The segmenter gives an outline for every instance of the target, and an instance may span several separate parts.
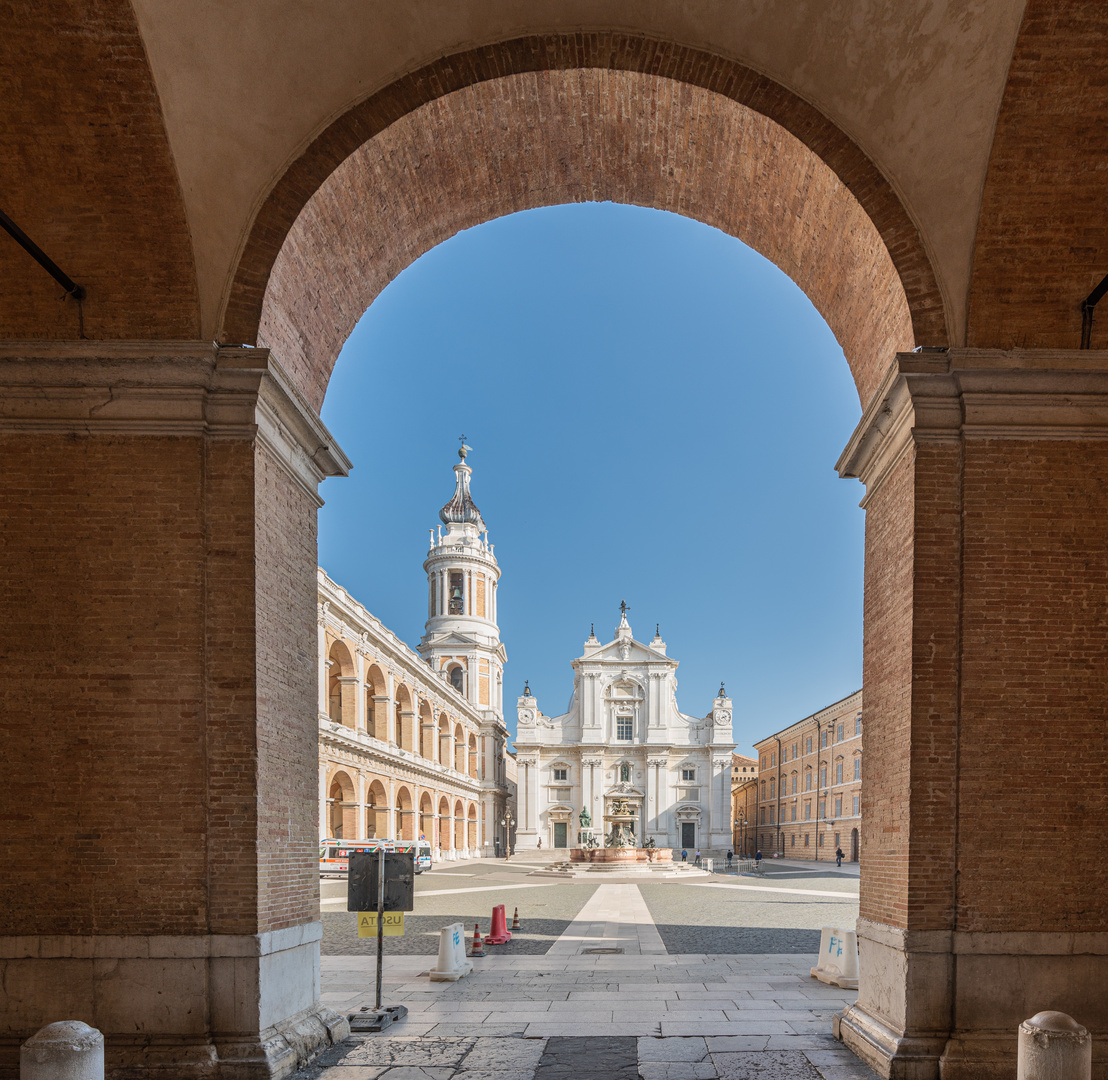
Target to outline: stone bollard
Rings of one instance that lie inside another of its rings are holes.
[[[102,1033],[80,1021],[69,1020],[52,1023],[44,1027],[24,1042],[20,1049],[20,1080],[104,1080],[104,1039]]]
[[[1087,1030],[1065,1013],[1054,1011],[1044,1011],[1021,1023],[1018,1030],[1017,1080],[1091,1080],[1092,1040]]]

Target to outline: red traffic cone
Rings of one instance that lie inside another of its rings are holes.
[[[504,904],[499,904],[492,909],[490,933],[486,936],[486,942],[491,945],[496,945],[505,943],[511,939],[511,933],[507,930]]]
[[[511,930],[515,931],[520,929],[520,923],[518,909],[518,905],[514,910],[513,919],[511,925]]]
[[[485,956],[484,942],[480,933],[479,924],[475,923],[474,934],[471,949],[470,956]]]

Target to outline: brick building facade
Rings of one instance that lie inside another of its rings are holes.
[[[841,845],[846,860],[858,861],[860,855],[862,788],[862,690],[851,695],[755,744],[758,760],[756,844],[766,858],[774,854],[789,858],[819,860],[832,859]]]
[[[740,857],[745,857],[753,854],[756,817],[758,805],[758,759],[733,753],[732,760],[731,799],[732,827],[732,850]]]

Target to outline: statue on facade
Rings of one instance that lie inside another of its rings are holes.
[[[591,827],[592,821],[591,815],[587,807],[583,807],[579,817],[579,823],[582,828],[586,828]]]

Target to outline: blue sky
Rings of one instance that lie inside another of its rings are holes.
[[[843,353],[815,308],[781,271],[742,243],[700,223],[659,211],[609,204],[581,204],[518,213],[460,233],[424,255],[387,287],[364,315],[338,359],[322,416],[355,465],[349,477],[325,481],[319,522],[321,566],[412,646],[422,634],[427,601],[422,563],[438,510],[451,496],[459,434],[472,446],[473,495],[488,525],[502,571],[498,617],[509,660],[505,673],[506,721],[515,731],[515,700],[526,678],[548,716],[564,712],[572,687],[571,659],[579,655],[592,621],[601,640],[610,640],[625,598],[636,638],[649,641],[658,622],[672,657],[680,660],[678,702],[684,713],[705,715],[722,678],[734,703],[738,750],[860,687],[863,516],[860,484],[838,479],[832,468],[861,413]]]

